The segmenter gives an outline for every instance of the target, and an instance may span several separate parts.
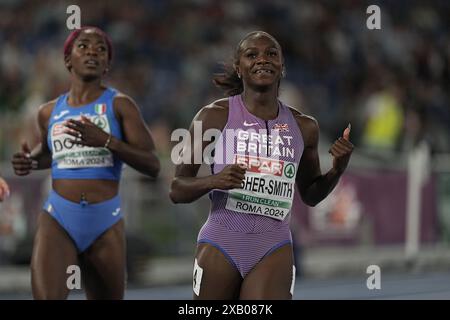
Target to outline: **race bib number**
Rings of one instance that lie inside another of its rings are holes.
[[[295,180],[297,169],[296,163],[287,161],[244,155],[235,155],[235,163],[246,165],[247,169],[244,180],[242,184],[242,189],[233,189],[228,191],[228,197],[226,205],[226,209],[249,214],[255,214],[270,217],[279,220],[284,220],[289,213],[291,208],[294,195]]]
[[[55,122],[51,129],[52,159],[57,162],[57,169],[70,169],[96,167],[109,167],[113,166],[113,157],[111,152],[107,148],[91,147],[71,142],[72,140],[76,140],[76,138],[63,132],[66,128],[61,120],[61,122]],[[106,114],[89,117],[91,121],[107,133],[110,133],[110,126]],[[72,118],[79,121],[82,118],[78,116]]]

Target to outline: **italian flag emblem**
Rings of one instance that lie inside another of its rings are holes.
[[[104,114],[106,111],[106,104],[95,104],[95,112],[100,115]]]

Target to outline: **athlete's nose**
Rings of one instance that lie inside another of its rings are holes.
[[[264,65],[268,63],[268,62],[265,56],[263,55],[261,55],[257,57],[256,64],[259,65]]]
[[[88,46],[87,51],[86,49],[86,54],[88,55],[92,55],[97,56],[97,52],[93,46]]]
[[[261,65],[267,64],[267,60],[264,56],[260,56],[256,58],[256,64],[263,64]]]

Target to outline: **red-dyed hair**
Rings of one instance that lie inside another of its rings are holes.
[[[64,56],[64,60],[65,59],[70,55],[75,41],[78,37],[83,31],[88,29],[92,29],[104,39],[108,48],[108,62],[110,63],[112,59],[113,55],[113,48],[112,43],[110,38],[104,31],[99,28],[91,26],[85,26],[71,32],[65,41],[63,49]]]

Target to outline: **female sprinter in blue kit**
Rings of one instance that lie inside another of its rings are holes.
[[[88,299],[122,299],[124,295],[126,258],[124,225],[118,191],[123,161],[143,174],[153,177],[158,175],[160,164],[154,153],[154,143],[138,108],[131,98],[102,84],[102,77],[109,71],[113,50],[109,37],[100,29],[93,27],[85,27],[71,32],[64,45],[64,60],[71,77],[71,89],[56,99],[41,106],[38,115],[38,122],[41,134],[41,143],[31,151],[25,143],[22,147],[22,151],[14,154],[12,162],[16,174],[22,176],[29,174],[31,170],[52,168],[52,189],[39,217],[34,243],[31,265],[32,291],[34,299],[66,299],[69,292],[67,285],[68,267],[74,265],[80,266],[82,283]]]

